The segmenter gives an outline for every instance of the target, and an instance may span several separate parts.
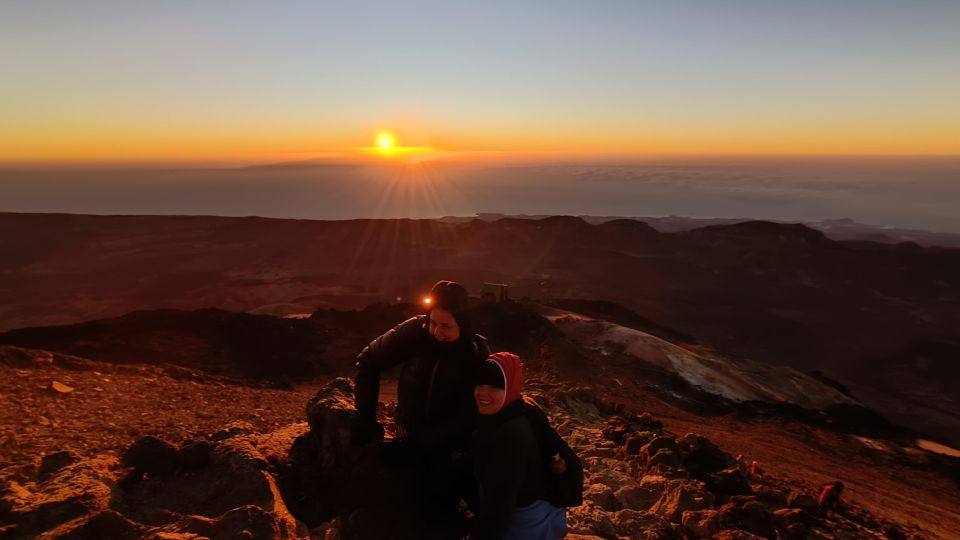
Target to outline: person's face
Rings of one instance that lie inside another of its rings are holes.
[[[474,391],[474,395],[477,405],[479,413],[483,415],[493,415],[501,410],[505,396],[505,390],[489,385],[476,385]]]
[[[454,317],[449,311],[440,308],[436,308],[430,311],[429,320],[429,332],[437,341],[444,342],[450,342],[457,341],[460,336],[460,329]]]

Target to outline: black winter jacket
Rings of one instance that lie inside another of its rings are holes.
[[[528,506],[537,500],[547,500],[546,475],[547,467],[543,451],[522,399],[508,404],[497,414],[480,418],[472,450],[474,454],[474,472],[480,488],[479,502],[470,540],[488,540],[501,538],[507,530],[511,513],[517,508]]]
[[[421,315],[407,320],[371,342],[358,356],[355,390],[355,404],[359,418],[375,422],[381,372],[402,363],[398,387],[397,423],[403,427],[414,442],[426,449],[456,448],[462,451],[468,447],[478,414],[473,396],[475,371],[489,355],[490,351],[485,339],[467,332],[457,342],[441,343],[429,334],[426,316]]]

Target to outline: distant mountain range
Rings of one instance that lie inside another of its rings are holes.
[[[833,240],[860,241],[891,243],[911,242],[923,246],[935,246],[960,248],[960,234],[865,224],[847,218],[801,222],[806,226],[824,232],[827,237]],[[610,221],[622,219],[631,219],[644,222],[661,232],[681,232],[714,225],[730,225],[754,220],[746,218],[699,218],[680,216],[652,217],[596,216],[584,215],[580,217],[589,223],[597,225]],[[550,217],[546,215],[509,215],[493,213],[481,213],[476,216],[489,222],[508,217],[512,218],[539,219]],[[443,220],[458,221],[469,220],[474,218],[447,217]],[[790,222],[773,220],[779,223],[792,223]]]
[[[819,371],[846,387],[857,399],[900,423],[949,437],[960,432],[960,384],[960,250],[907,243],[835,240],[809,225],[751,221],[667,232],[633,219],[610,219],[594,225],[582,218],[435,220],[361,220],[327,221],[189,216],[101,216],[0,213],[0,330],[66,324],[116,317],[138,310],[215,308],[280,316],[306,314],[325,308],[356,309],[377,302],[417,302],[437,279],[455,279],[476,293],[484,281],[510,284],[510,295],[544,304],[579,301],[588,314],[732,358],[789,366],[806,373]],[[584,305],[584,300],[612,303]]]

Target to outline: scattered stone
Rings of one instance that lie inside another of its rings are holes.
[[[58,381],[53,381],[50,385],[50,389],[54,392],[60,394],[66,394],[74,391],[74,388],[65,384],[61,383]]]

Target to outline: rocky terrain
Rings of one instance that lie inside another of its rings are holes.
[[[527,396],[538,402],[584,461],[587,478],[586,504],[568,511],[572,538],[782,538],[951,538],[960,517],[960,460],[922,450],[912,433],[879,420],[829,381],[781,367],[723,364],[731,361],[698,345],[679,346],[639,330],[545,306],[511,303],[479,306],[473,312],[476,325],[501,349],[519,352],[528,364]],[[84,346],[101,357],[93,360],[59,352],[0,345],[0,425],[4,425],[0,538],[457,538],[457,526],[435,523],[410,508],[410,471],[380,465],[375,449],[350,447],[344,425],[352,411],[351,383],[343,379],[250,378],[244,356],[225,356],[238,364],[205,364],[205,371],[159,361],[177,356],[147,355],[161,327],[167,343],[180,344],[208,314],[182,313],[182,324],[174,324],[166,311],[150,325],[141,312],[128,340],[120,339],[129,321],[93,326],[102,346],[84,345],[83,332],[74,331],[60,347]],[[846,511],[825,520],[810,508],[819,484],[838,479],[848,484]],[[381,317],[402,319],[409,307],[380,307],[362,312],[320,312],[313,317],[359,330],[365,317],[387,328]],[[762,479],[746,476],[730,456],[738,454],[759,462],[767,473]],[[313,360],[332,375],[351,372],[350,359],[332,363],[322,354]],[[387,380],[381,395],[388,433],[395,383]],[[246,329],[268,341],[275,332],[273,320]]]
[[[1,215],[0,234],[0,372],[0,538],[457,538],[462,524],[435,522],[409,506],[410,471],[379,463],[376,448],[351,448],[342,430],[351,413],[351,375],[355,355],[371,338],[420,310],[419,295],[438,277],[459,279],[474,290],[484,281],[510,282],[513,302],[474,305],[470,318],[495,349],[516,352],[526,363],[529,396],[540,404],[584,460],[588,482],[585,505],[569,510],[571,538],[953,538],[960,527],[959,387],[960,319],[960,251],[832,240],[804,226],[749,221],[663,234],[638,221],[614,220],[595,226],[573,217],[532,220],[318,222],[246,218]],[[810,509],[819,484],[840,479],[847,485],[845,511],[826,519]],[[388,372],[381,395],[387,430],[396,384]],[[741,454],[767,471],[762,478],[747,475],[731,456]]]
[[[960,380],[954,358],[960,347],[960,250],[860,241],[836,241],[807,226],[765,222],[742,222],[667,233],[636,220],[612,220],[596,225],[568,216],[537,220],[504,218],[495,221],[381,220],[320,221],[188,216],[105,216],[1,214],[0,229],[0,330],[117,318],[137,310],[214,308],[259,314],[286,315],[310,314],[318,308],[356,309],[377,302],[414,302],[439,278],[457,279],[475,292],[484,281],[510,283],[513,298],[527,297],[548,304],[559,299],[598,300],[616,304],[676,336],[690,336],[698,343],[727,356],[821,372],[894,421],[918,428],[960,446],[959,390],[947,381]],[[892,369],[873,369],[878,362]]]
[[[156,436],[143,436],[115,453],[83,457],[72,451],[51,452],[7,475],[0,503],[0,538],[151,538],[155,539],[226,538],[276,539],[459,538],[456,527],[423,515],[410,503],[411,470],[380,464],[375,446],[357,448],[348,443],[348,428],[352,407],[352,382],[338,378],[323,386],[303,407],[309,420],[269,430],[240,425],[173,443]],[[761,477],[747,475],[730,454],[703,435],[673,433],[657,418],[600,400],[589,389],[560,382],[546,372],[530,377],[527,395],[545,409],[585,463],[585,504],[567,511],[571,539],[618,538],[680,539],[685,538],[948,538],[957,518],[956,508],[944,509],[941,519],[920,525],[893,522],[864,508],[853,494],[842,511],[829,517],[820,516],[814,501],[815,487],[769,474]],[[34,352],[18,350],[5,356],[20,355],[19,369],[41,369],[47,358]],[[24,358],[36,357],[32,367]]]

